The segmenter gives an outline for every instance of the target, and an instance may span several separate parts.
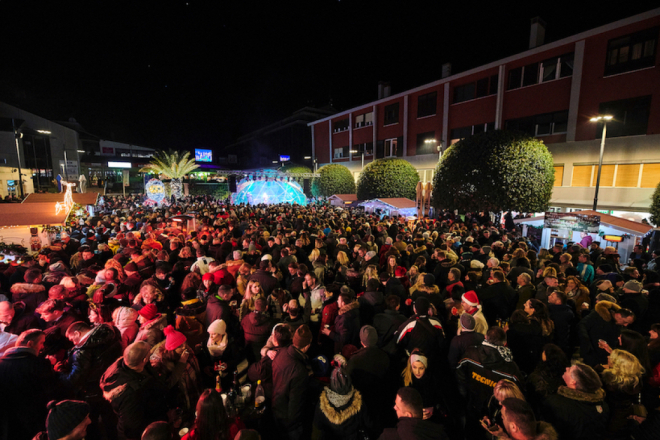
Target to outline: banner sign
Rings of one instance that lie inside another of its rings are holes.
[[[579,212],[563,213],[545,212],[544,228],[557,229],[563,229],[573,231],[585,232],[595,234],[599,233],[600,221],[600,215],[589,215],[579,214]]]

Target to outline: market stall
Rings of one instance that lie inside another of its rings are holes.
[[[0,215],[0,242],[6,246],[14,244],[26,247],[29,253],[36,253],[44,246],[48,246],[66,224],[70,211],[64,210],[57,212],[54,203],[32,203],[28,204],[2,204],[2,215]]]
[[[365,212],[378,214],[382,216],[403,216],[405,217],[417,215],[417,207],[415,201],[405,198],[380,198],[366,201],[358,204],[365,208]]]
[[[94,192],[89,192],[85,193],[73,193],[71,194],[74,204],[78,205],[87,211],[91,217],[94,215],[94,211],[98,201],[99,194]],[[22,204],[30,204],[45,203],[53,205],[58,202],[61,202],[63,198],[62,193],[34,193],[29,195],[23,200]]]
[[[343,206],[351,205],[359,201],[356,194],[334,194],[328,198],[328,200],[332,206],[345,207]]]
[[[612,246],[618,249],[620,255],[627,256],[632,252],[634,245],[641,242],[643,236],[653,229],[650,225],[590,210],[585,210],[568,213],[548,213],[534,217],[514,220],[514,224],[522,226],[524,236],[532,236],[532,229],[541,230],[540,247],[548,249],[557,242],[562,243],[574,242],[579,243],[585,235],[590,235],[593,241],[600,241],[600,247]]]

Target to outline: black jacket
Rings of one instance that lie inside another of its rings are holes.
[[[544,420],[551,424],[555,428],[561,439],[572,440],[583,440],[604,438],[606,434],[607,423],[609,419],[609,409],[605,400],[605,391],[601,388],[595,393],[587,393],[561,386],[556,394],[548,396],[542,404],[541,414]]]
[[[25,347],[15,347],[6,351],[0,361],[0,418],[0,437],[4,440],[30,440],[39,431],[44,429],[47,413],[47,404],[50,400],[63,398],[61,384],[49,361],[43,358],[37,357],[33,350]]]
[[[576,318],[572,308],[569,306],[564,304],[558,305],[552,304],[548,304],[549,315],[555,326],[554,335],[554,343],[567,353],[570,351],[571,343],[571,338],[576,322]]]
[[[101,395],[99,380],[108,367],[122,355],[121,336],[119,331],[113,326],[109,324],[100,324],[92,329],[88,337],[82,343],[71,350],[68,361],[69,372],[64,374],[62,378],[69,383],[76,392],[77,397],[84,400]]]
[[[373,321],[373,325],[377,332],[378,336],[378,346],[391,356],[395,354],[397,350],[397,338],[395,334],[399,327],[406,321],[406,317],[397,311],[387,309],[382,313],[375,316]]]
[[[609,347],[616,347],[618,344],[618,339],[621,329],[615,322],[612,316],[611,312],[620,309],[618,305],[605,301],[598,302],[593,311],[587,316],[581,320],[578,326],[578,333],[580,345],[580,352],[586,364],[593,367],[593,366],[607,363],[608,353],[599,347],[598,341],[601,339],[608,343]]]
[[[344,396],[338,396],[327,388],[320,395],[319,403],[317,404],[313,422],[315,430],[319,432],[318,438],[324,440],[356,440],[360,438],[358,431],[371,428],[371,422],[364,402],[362,396],[358,390],[354,390],[352,395],[345,404],[341,398]]]
[[[482,312],[489,326],[495,326],[497,319],[504,320],[509,318],[515,296],[515,291],[506,282],[500,282],[490,285],[484,285],[484,287],[478,290],[478,297],[482,306]]]
[[[273,414],[279,424],[288,430],[294,430],[303,424],[307,412],[310,371],[308,367],[307,356],[292,345],[276,355],[272,365],[273,389]]]
[[[359,316],[359,303],[356,301],[345,305],[339,309],[339,314],[335,319],[335,324],[334,331],[331,331],[329,336],[335,343],[335,353],[340,353],[344,346],[348,344],[359,346],[360,317]]]
[[[5,328],[5,332],[19,335],[26,330],[39,327],[39,322],[34,312],[27,311],[25,304],[19,301],[20,302],[14,302],[12,306],[14,310],[14,316],[10,324]]]
[[[168,381],[162,380],[150,364],[146,365],[144,371],[140,373],[127,367],[124,362],[122,357],[111,365],[102,376],[100,383],[104,398],[109,402],[118,418],[117,431],[128,440],[139,440],[145,428],[152,422],[166,419],[167,408],[165,403],[168,390],[177,383],[187,364],[178,362]]]
[[[462,331],[461,334],[453,337],[450,344],[448,357],[450,369],[456,369],[459,361],[463,356],[468,348],[474,346],[480,346],[486,337],[481,333],[472,331],[470,332]]]

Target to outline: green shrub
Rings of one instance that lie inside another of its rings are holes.
[[[329,197],[335,194],[355,194],[356,188],[355,181],[352,174],[348,168],[339,164],[330,164],[322,167],[318,170],[320,177],[313,179],[311,187],[312,191],[312,195],[316,197],[321,196]]]
[[[357,187],[357,198],[360,200],[367,200],[377,198],[407,198],[412,200],[416,200],[416,187],[419,180],[419,175],[414,166],[404,159],[396,158],[378,159],[366,165],[358,180]]]

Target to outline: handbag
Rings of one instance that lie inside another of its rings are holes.
[[[637,416],[642,418],[646,418],[648,414],[648,412],[644,405],[641,402],[641,392],[638,396],[638,402],[633,404],[633,406],[632,411],[634,416]]]

